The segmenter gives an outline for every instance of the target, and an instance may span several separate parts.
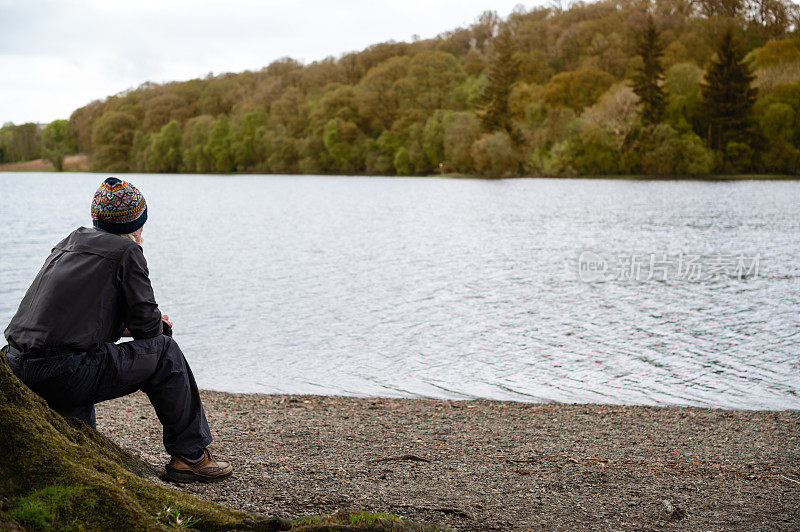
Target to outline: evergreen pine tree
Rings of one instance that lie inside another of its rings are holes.
[[[751,86],[754,76],[743,61],[744,54],[733,33],[733,29],[729,26],[723,34],[717,46],[716,57],[708,68],[705,81],[701,85],[701,95],[708,127],[703,133],[708,135],[709,147],[716,150],[724,150],[729,142],[734,141],[748,143],[753,133],[753,126],[751,111],[757,95],[757,90]]]
[[[660,122],[664,109],[664,94],[660,84],[663,79],[663,68],[660,61],[664,49],[659,39],[660,35],[655,25],[652,15],[650,14],[636,51],[642,60],[642,66],[637,68],[633,78],[634,84],[634,91],[640,99],[640,110],[642,121],[649,124],[656,124]]]
[[[488,68],[487,81],[481,97],[485,109],[479,114],[485,129],[492,130],[502,129],[511,132],[513,127],[509,118],[508,100],[512,85],[516,80],[519,66],[518,61],[514,56],[514,44],[512,34],[508,27],[504,27],[493,41],[493,56]]]

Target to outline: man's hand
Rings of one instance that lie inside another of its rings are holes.
[[[162,334],[167,336],[172,337],[172,323],[169,319],[169,315],[162,315]]]

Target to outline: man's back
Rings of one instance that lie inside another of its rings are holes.
[[[146,263],[140,247],[130,239],[98,229],[81,227],[55,246],[28,290],[4,334],[10,344],[23,352],[47,349],[66,348],[83,351],[103,343],[117,341],[126,327],[137,337],[151,337],[161,333],[161,317],[150,285]]]

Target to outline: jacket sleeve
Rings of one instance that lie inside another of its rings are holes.
[[[119,288],[121,299],[124,309],[124,323],[134,339],[152,338],[162,333],[161,313],[156,302],[150,281],[148,268],[141,247],[136,244],[128,248],[122,257],[118,273]]]

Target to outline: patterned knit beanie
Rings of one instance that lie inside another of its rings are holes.
[[[94,226],[112,233],[119,234],[131,233],[143,226],[147,218],[147,208],[145,200],[140,191],[131,184],[113,177],[108,177],[100,186],[94,196],[91,207],[91,214]]]

